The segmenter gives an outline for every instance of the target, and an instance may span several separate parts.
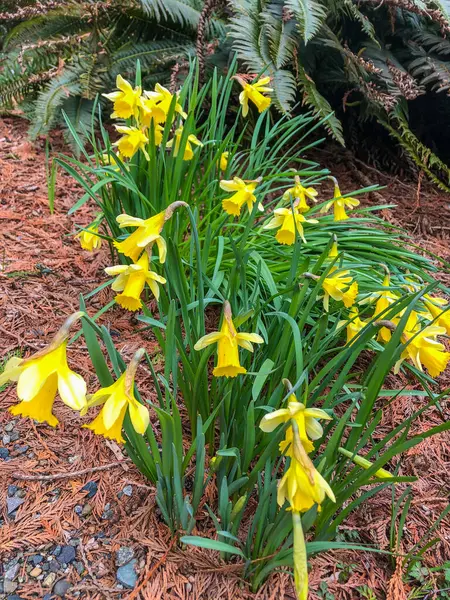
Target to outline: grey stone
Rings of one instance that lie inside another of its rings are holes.
[[[13,595],[8,595],[6,600],[22,600],[24,599],[20,596],[16,594],[11,594]]]
[[[92,512],[93,508],[89,503],[86,503],[83,507],[82,509],[81,516],[85,517],[89,516]]]
[[[21,498],[14,497],[12,498],[7,498],[6,502],[7,504],[7,514],[10,515],[22,504],[26,501],[25,500]]]
[[[103,513],[102,513],[101,517],[103,520],[107,520],[112,518],[113,514],[114,514],[112,509],[111,508],[111,504],[109,503],[107,503],[104,507]]]
[[[20,436],[19,432],[17,430],[13,430],[10,434],[11,441],[13,441],[13,442],[18,440]]]
[[[17,454],[23,454],[29,450],[29,445],[25,445],[27,444],[23,445],[16,445],[15,444],[14,449]]]
[[[134,557],[134,551],[133,549],[129,547],[123,546],[124,547],[120,547],[118,551],[116,551],[116,557],[115,562],[117,567],[120,567],[130,562]]]
[[[135,570],[136,560],[135,558],[128,563],[118,569],[116,575],[117,579],[121,584],[127,588],[132,589],[134,588],[137,582],[137,574]]]
[[[5,570],[4,577],[12,581],[16,578],[19,571],[20,566],[19,563],[16,563],[11,566],[7,569]]]
[[[15,592],[18,586],[18,583],[5,578],[3,583],[4,585],[4,593],[9,594],[11,594]]]
[[[57,545],[52,552],[52,555],[56,557],[58,557],[61,551],[61,546],[59,545]]]
[[[83,563],[81,561],[77,561],[73,563],[78,574],[80,575],[84,572],[85,568]]]
[[[18,489],[19,488],[15,485],[8,485],[8,487],[7,492],[9,497],[10,497],[14,496]]]
[[[9,434],[5,433],[2,437],[2,443],[5,445],[9,444],[11,441],[11,436]]]
[[[53,589],[53,593],[61,597],[64,597],[67,591],[72,587],[70,583],[63,579],[56,582],[56,583]]]
[[[43,596],[42,600],[50,600],[52,599],[52,595],[49,593],[48,593]]]
[[[36,566],[42,562],[44,557],[38,553],[30,558],[30,562],[35,566]]]
[[[15,421],[11,421],[5,425],[4,430],[7,432],[11,432],[14,428],[15,425]]]
[[[57,560],[53,559],[47,563],[47,570],[48,570],[53,573],[57,573],[59,571],[60,567],[60,565]]]
[[[51,572],[45,577],[45,578],[43,581],[43,586],[47,587],[51,587],[55,581],[56,579],[56,574]]]
[[[80,541],[80,539],[78,538],[73,538],[69,541],[69,545],[76,547],[79,545]]]
[[[123,494],[129,497],[131,497],[133,493],[133,489],[132,485],[125,485],[123,489]]]
[[[26,490],[19,488],[16,493],[16,497],[20,498],[24,498],[26,495]]]
[[[88,492],[86,496],[88,498],[92,498],[96,493],[98,489],[98,485],[97,482],[93,481],[89,481],[86,485],[81,488],[81,491],[86,491]]]
[[[9,458],[9,450],[5,448],[0,448],[0,459],[1,459],[5,460]]]
[[[76,552],[75,548],[71,545],[67,545],[69,546],[63,546],[59,555],[58,556],[58,562],[61,564],[70,564],[76,557]]]
[[[81,505],[76,505],[74,509],[74,512],[79,515],[81,515],[81,514],[83,510],[83,506]]]

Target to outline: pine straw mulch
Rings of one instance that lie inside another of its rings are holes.
[[[42,598],[51,590],[27,573],[30,557],[37,553],[49,556],[56,545],[76,544],[78,569],[71,565],[55,579],[66,578],[72,585],[65,598],[144,600],[211,600],[287,600],[295,598],[290,578],[286,573],[275,573],[258,593],[252,593],[241,577],[240,565],[223,563],[215,552],[177,547],[155,506],[155,491],[128,460],[117,444],[103,441],[79,425],[83,421],[58,401],[54,407],[61,424],[57,430],[13,417],[4,409],[17,401],[12,385],[0,395],[0,437],[12,420],[20,440],[6,444],[10,460],[0,460],[0,514],[4,520],[0,532],[0,552],[3,563],[18,555],[21,563],[16,594],[25,599]],[[94,255],[82,251],[73,236],[75,219],[66,214],[81,192],[69,177],[59,173],[55,215],[49,215],[42,141],[31,145],[26,139],[26,124],[18,119],[0,119],[0,236],[2,251],[0,263],[0,338],[1,356],[18,351],[26,355],[44,346],[67,315],[78,309],[78,297],[104,280],[103,268],[109,263],[107,248]],[[404,600],[413,586],[404,582],[400,561],[395,568],[389,556],[365,552],[338,551],[322,554],[311,559],[311,598],[357,599],[365,597],[358,591],[367,585],[380,599]],[[429,439],[405,454],[400,467],[400,474],[420,477],[411,485],[414,495],[403,532],[402,551],[407,552],[430,528],[449,500],[450,439],[447,433]],[[387,189],[381,192],[386,200],[400,205],[384,215],[386,219],[414,228],[414,214],[421,210],[432,225],[442,229],[415,232],[414,240],[448,260],[447,197],[422,184],[421,205],[411,214],[411,203],[415,201],[416,186],[392,179]],[[391,494],[387,491],[371,498],[340,527],[341,537],[389,550]],[[110,329],[118,348],[127,359],[142,344],[155,357],[158,348],[149,336],[138,332],[136,318],[115,307],[102,316],[101,323]],[[134,547],[139,573],[136,589],[124,590],[117,585],[114,552],[122,546]],[[420,405],[420,399],[405,395],[386,407],[377,435],[388,432]],[[432,568],[440,565],[450,557],[450,521],[445,519],[434,534],[441,541],[424,555],[424,564]],[[320,159],[331,167],[345,191],[362,186],[353,168],[324,154]],[[71,363],[87,380],[90,391],[97,385],[84,344],[79,339],[71,350]],[[431,409],[414,424],[412,433],[422,432],[449,417],[448,403],[444,402],[441,411]],[[27,494],[14,519],[6,515],[7,487],[12,484],[22,487]],[[113,297],[107,288],[89,301],[88,310],[92,315]],[[139,386],[145,396],[153,396],[149,376],[142,367]],[[84,206],[76,215],[76,224],[88,224],[93,210]],[[96,494],[87,500],[83,485],[94,480],[99,486]],[[202,535],[212,534],[206,512],[200,516]],[[91,514],[80,516],[74,507],[90,504]],[[28,480],[41,474],[51,474],[50,481]],[[409,383],[392,377],[392,388]],[[366,171],[372,182],[377,182],[377,173]],[[54,137],[53,143],[62,149],[62,138]],[[131,486],[132,496],[123,494],[124,486]],[[443,584],[431,581],[430,590]],[[441,383],[448,385],[448,374]]]

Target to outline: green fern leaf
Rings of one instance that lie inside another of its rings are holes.
[[[313,0],[286,0],[285,4],[288,9],[292,11],[296,18],[300,33],[306,43],[316,35],[326,18],[326,12],[324,6]]]

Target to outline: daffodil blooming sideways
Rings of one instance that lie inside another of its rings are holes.
[[[272,88],[266,87],[270,82],[270,77],[265,77],[252,83],[248,83],[240,76],[233,77],[238,81],[244,90],[240,93],[239,100],[242,106],[242,113],[245,118],[247,116],[249,108],[249,101],[251,101],[257,108],[260,113],[266,110],[271,105],[271,99],[263,95],[263,93],[272,92]]]
[[[432,297],[428,294],[424,296],[424,303],[430,314],[434,320],[434,325],[445,328],[447,335],[450,335],[450,308],[448,303],[445,299],[437,297]]]
[[[97,235],[99,229],[98,225],[93,224],[85,230],[79,232],[76,236],[79,239],[82,250],[83,249],[91,252],[100,248],[102,242],[102,238]]]
[[[298,208],[294,206],[293,208],[279,208],[274,210],[274,216],[263,228],[268,230],[269,229],[279,228],[279,229],[275,237],[280,244],[289,245],[294,244],[297,232],[304,243],[306,243],[306,240],[304,236],[303,223],[315,224],[319,222],[315,219],[306,219],[304,215],[300,212]]]
[[[340,221],[348,219],[349,217],[346,212],[345,208],[351,209],[357,207],[361,203],[357,199],[349,197],[342,197],[340,189],[338,184],[334,177],[330,177],[335,181],[334,194],[333,199],[329,201],[322,207],[320,212],[323,213],[328,212],[331,207],[333,207],[334,213],[334,221]]]
[[[141,149],[145,157],[149,161],[149,156],[146,149],[146,144],[148,144],[149,140],[146,134],[141,130],[135,127],[120,126],[114,125],[117,131],[122,134],[122,137],[116,142],[113,145],[118,147],[119,155],[122,157],[131,158]]]
[[[354,340],[359,333],[368,323],[360,319],[358,310],[356,306],[353,306],[350,311],[349,318],[349,322],[345,320],[338,321],[338,328],[343,326],[347,324],[346,329],[347,337],[346,343],[350,345]]]
[[[66,405],[75,410],[82,410],[86,405],[86,384],[83,378],[71,370],[67,364],[66,347],[71,326],[85,314],[81,312],[76,312],[68,318],[47,347],[25,359],[14,357],[10,358],[6,364],[3,372],[0,376],[0,387],[9,381],[17,382],[17,394],[21,402],[9,409],[12,414],[31,418],[39,422],[45,422],[54,427],[59,423],[52,411],[57,391],[61,399]]]
[[[138,117],[138,108],[140,103],[141,89],[140,85],[135,88],[119,74],[116,79],[116,83],[117,91],[102,95],[110,100],[114,103],[114,111],[111,115],[111,118],[118,118],[127,119],[133,116],[136,118]]]
[[[306,200],[307,198],[313,201],[313,202],[317,202],[316,197],[319,193],[312,187],[306,188],[302,185],[298,176],[295,176],[295,185],[284,192],[283,199],[287,202],[292,201],[296,207],[299,212],[307,212],[310,208]]]
[[[228,192],[235,192],[232,196],[223,200],[222,205],[224,211],[233,216],[239,216],[243,205],[246,204],[249,212],[251,214],[254,205],[257,201],[256,197],[253,193],[261,180],[259,179],[249,181],[245,181],[235,176],[232,180],[221,180],[220,185],[221,189]],[[260,203],[258,203],[258,208],[260,211],[264,211],[264,206]]]
[[[187,138],[183,156],[183,160],[188,161],[193,159],[194,155],[192,144],[202,147],[203,143],[193,134],[189,134]],[[173,157],[177,157],[180,150],[180,146],[183,132],[183,127],[179,127],[175,132],[173,139],[167,142],[166,147],[171,149],[173,145],[174,147]]]
[[[255,333],[238,333],[233,323],[230,303],[227,300],[224,304],[223,319],[222,325],[220,331],[207,334],[198,340],[194,347],[196,351],[202,350],[211,344],[218,343],[218,360],[217,365],[213,371],[213,375],[217,377],[235,377],[239,374],[244,374],[247,372],[245,368],[241,366],[239,359],[239,346],[253,353],[253,348],[252,343],[260,344],[264,342],[263,338],[259,335]]]
[[[123,422],[128,409],[130,420],[136,432],[143,435],[149,424],[149,414],[147,408],[134,397],[134,381],[137,367],[145,352],[145,349],[138,349],[124,373],[111,385],[98,391],[88,398],[88,402],[81,414],[85,414],[89,408],[104,404],[103,408],[98,415],[91,423],[82,425],[97,434],[121,443],[125,443],[122,436]]]
[[[402,334],[402,341],[408,344],[402,353],[394,368],[394,373],[397,374],[403,361],[409,358],[416,368],[423,371],[423,365],[425,366],[432,377],[436,377],[442,373],[446,368],[450,360],[450,352],[447,352],[444,345],[436,340],[437,335],[444,335],[446,332],[446,328],[434,325],[427,326],[420,330],[417,314],[413,311],[409,316],[407,323]]]
[[[156,299],[159,300],[159,290],[158,283],[165,284],[167,279],[150,270],[149,265],[149,257],[145,251],[135,264],[127,265],[118,265],[106,268],[105,271],[108,275],[117,276],[111,287],[115,291],[121,292],[115,296],[115,300],[119,305],[128,310],[135,311],[142,307],[142,301],[140,297],[147,283]]]
[[[388,289],[390,286],[390,276],[388,272],[384,278],[382,285],[385,289],[379,292],[374,292],[359,302],[362,305],[376,300],[375,310],[372,318],[376,318],[381,314],[392,304],[398,299],[396,295]],[[383,326],[380,329],[377,336],[377,340],[386,343],[391,339],[391,332],[389,328]]]
[[[173,94],[169,90],[158,83],[156,83],[154,91],[144,91],[144,96],[151,99],[155,102],[157,107],[163,111],[166,117],[168,113],[173,99]],[[182,118],[186,119],[187,115],[178,101],[179,95],[177,92],[177,100],[176,100],[174,112],[179,114]]]
[[[330,297],[337,301],[342,301],[347,308],[351,307],[355,302],[358,292],[358,283],[352,279],[350,272],[346,270],[338,271],[334,266],[322,283],[322,287],[324,291],[323,304],[326,311],[329,312],[329,299]]]
[[[227,169],[228,163],[229,152],[227,151],[226,151],[221,154],[219,162],[219,166],[220,170],[224,171]]]
[[[180,200],[169,205],[165,210],[146,220],[130,216],[126,214],[119,215],[116,219],[119,224],[120,228],[133,227],[137,229],[123,241],[114,240],[114,245],[118,251],[136,262],[145,247],[149,245],[157,244],[159,252],[159,261],[164,264],[166,256],[166,243],[161,234],[164,225],[172,216],[175,209],[181,206],[185,207],[188,205]]]

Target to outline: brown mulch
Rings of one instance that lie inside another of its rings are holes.
[[[5,409],[16,401],[13,385],[0,395],[0,439],[12,421],[20,439],[0,445],[8,449],[10,461],[0,461],[0,558],[3,563],[18,555],[22,560],[16,593],[23,599],[42,598],[52,590],[44,585],[45,579],[32,577],[27,566],[33,555],[52,556],[55,546],[76,542],[77,560],[56,576],[73,584],[65,598],[152,600],[270,600],[295,599],[289,574],[275,573],[257,594],[242,580],[240,567],[223,563],[215,552],[177,546],[155,505],[155,490],[127,459],[121,448],[79,427],[82,420],[57,400],[54,408],[61,425],[56,429],[12,417]],[[26,140],[26,123],[18,119],[4,119],[0,121],[0,357],[18,350],[26,355],[44,346],[65,317],[79,308],[79,295],[95,288],[106,279],[103,270],[110,258],[106,247],[96,254],[84,252],[74,238],[75,224],[84,225],[91,221],[96,209],[85,206],[72,218],[66,212],[82,194],[71,178],[59,172],[55,215],[49,215],[42,141],[32,144]],[[389,556],[365,552],[337,551],[319,555],[311,560],[311,599],[349,600],[363,598],[364,588],[372,589],[377,599],[406,600],[413,587],[404,581],[400,563],[396,566]],[[428,440],[408,452],[401,464],[401,475],[417,475],[418,481],[411,484],[413,499],[403,534],[401,550],[406,553],[426,533],[449,501],[450,438],[447,432]],[[370,182],[388,186],[380,192],[387,203],[398,203],[398,208],[384,211],[384,218],[408,228],[415,242],[450,261],[449,198],[422,181],[417,207],[417,185],[360,168]],[[340,538],[389,550],[389,532],[392,500],[390,491],[369,500],[340,527]],[[135,317],[116,307],[101,317],[100,322],[110,330],[118,349],[127,359],[142,344],[152,355],[157,353],[155,341],[140,332]],[[114,554],[122,545],[134,548],[139,575],[135,590],[124,590],[117,586]],[[420,405],[420,398],[403,395],[385,409],[377,435],[388,432]],[[424,555],[424,565],[437,568],[450,558],[450,523],[447,517],[433,535],[441,541]],[[347,160],[324,154],[320,158],[337,176],[344,192],[366,185],[355,179],[355,171]],[[78,339],[71,352],[72,365],[86,378],[90,391],[97,385],[84,344]],[[8,485],[22,487],[26,495],[13,520],[6,510]],[[412,434],[442,423],[443,414],[436,408],[424,414],[414,425]],[[112,297],[111,290],[105,289],[87,302],[90,315],[97,313]],[[141,368],[140,390],[151,395],[150,376]],[[76,474],[48,481],[19,479],[23,476]],[[91,499],[82,488],[89,482],[97,482],[98,490]],[[64,148],[62,138],[57,133],[52,141],[55,150]],[[90,510],[84,517],[76,509],[87,504]],[[442,403],[442,410],[448,419],[448,403]],[[125,486],[131,486],[131,497],[122,492]],[[443,583],[437,581],[430,584],[431,591]],[[373,196],[363,202],[379,203]],[[101,465],[111,465],[103,470],[92,470]],[[207,523],[207,512],[200,517]]]

